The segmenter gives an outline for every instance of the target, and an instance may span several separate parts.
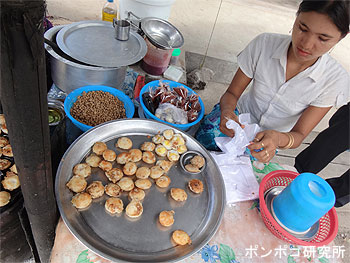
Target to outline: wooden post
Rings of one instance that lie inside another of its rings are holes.
[[[43,32],[43,21],[45,14],[45,0],[26,1],[13,0],[11,1],[0,1],[1,5],[1,81],[0,98],[8,128],[10,141],[12,146],[19,175],[25,205],[31,225],[32,232],[41,262],[49,262],[50,255],[54,240],[58,215],[54,193],[53,178],[51,168],[50,139],[48,121],[46,77]]]

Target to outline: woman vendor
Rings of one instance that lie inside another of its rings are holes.
[[[318,1],[307,0],[301,2],[292,30],[291,36],[278,34],[266,33],[257,36],[238,56],[238,69],[230,85],[210,114],[206,116],[196,135],[197,140],[210,150],[217,150],[214,139],[218,136],[234,136],[234,132],[226,127],[227,120],[232,119],[239,123],[237,113],[250,113],[253,123],[257,123],[262,129],[248,147],[251,151],[252,156],[264,163],[269,162],[273,157],[277,149],[297,148],[305,138],[333,106],[339,107],[347,102],[350,85],[350,77],[348,72],[336,61],[329,54],[330,50],[349,33],[349,1],[343,0],[336,1],[332,0]]]

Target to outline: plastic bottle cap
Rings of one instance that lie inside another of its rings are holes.
[[[173,56],[179,56],[181,54],[181,50],[178,48],[177,48],[173,50],[172,55]]]
[[[107,0],[107,1],[112,3],[114,1],[112,0]]]

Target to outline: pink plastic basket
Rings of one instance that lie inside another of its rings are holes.
[[[299,175],[298,173],[286,170],[276,170],[266,175],[260,183],[259,192],[260,209],[263,220],[268,229],[277,237],[291,244],[306,246],[323,246],[329,244],[335,237],[338,231],[338,220],[336,212],[334,207],[322,217],[319,221],[319,229],[315,236],[312,240],[308,241],[301,240],[295,237],[282,228],[276,221],[273,217],[269,211],[265,202],[264,195],[270,188],[277,186],[287,186],[291,182]]]

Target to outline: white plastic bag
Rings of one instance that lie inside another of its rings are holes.
[[[257,199],[259,191],[259,185],[253,172],[250,159],[248,156],[241,156],[234,159],[229,156],[229,154],[220,154],[212,152],[211,154],[215,160],[218,165],[224,180],[226,192],[226,203],[230,204],[242,201]]]
[[[224,152],[230,152],[230,154],[233,158],[243,155],[246,149],[249,144],[249,142],[253,140],[257,132],[259,132],[260,128],[257,124],[250,124],[250,113],[247,113],[239,115],[239,119],[240,123],[244,125],[244,130],[238,123],[233,120],[228,120],[225,126],[229,129],[234,129],[235,135],[233,138],[229,137],[215,137],[215,141],[218,147]]]
[[[168,103],[161,103],[157,109],[156,108],[155,116],[162,120],[172,123],[177,124],[186,124],[188,123],[187,112],[182,109],[178,108],[172,104]]]
[[[223,153],[219,153],[211,152],[212,155],[219,167],[225,183],[226,193],[226,203],[231,204],[237,202],[255,199],[258,198],[259,185],[253,172],[250,159],[248,156],[244,156],[245,149],[249,142],[253,140],[256,134],[260,129],[258,125],[250,123],[250,114],[241,114],[239,118],[240,123],[245,125],[244,129],[241,128],[238,123],[232,120],[228,120],[226,127],[234,130],[235,134],[234,138],[228,137],[218,137],[214,140]]]

